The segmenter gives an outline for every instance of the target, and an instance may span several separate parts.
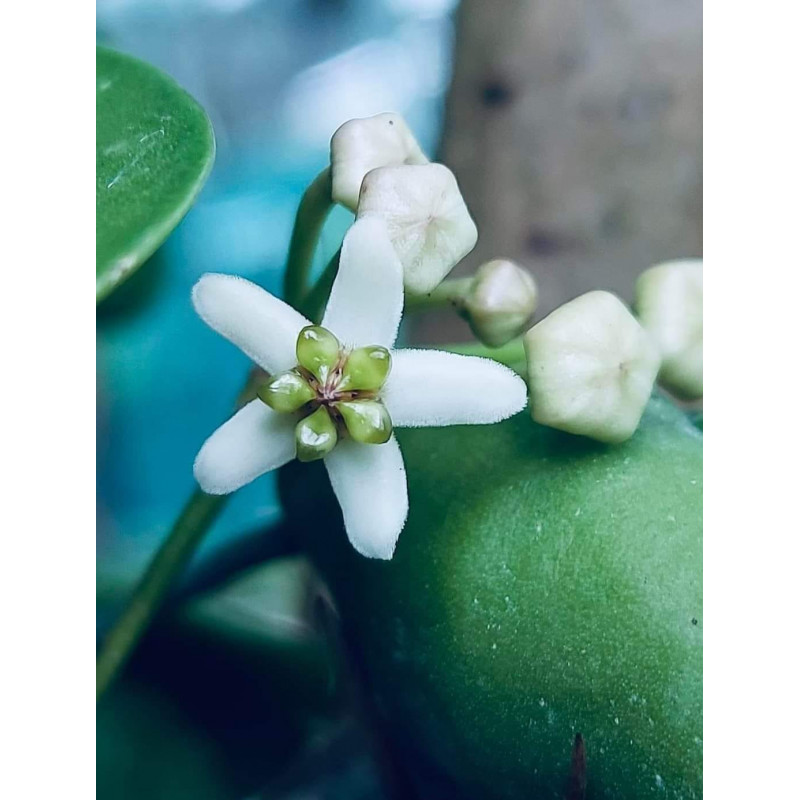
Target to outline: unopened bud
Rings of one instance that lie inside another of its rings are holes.
[[[649,332],[661,353],[662,359],[659,380],[665,387],[677,395],[686,399],[697,399],[703,396],[703,304],[702,259],[667,261],[643,272],[637,280],[635,291],[635,309],[643,326]]]
[[[497,259],[484,263],[477,271],[469,291],[463,300],[462,311],[477,338],[489,347],[498,347],[506,343],[523,331],[534,312],[538,302],[538,290],[533,277],[525,270],[508,260]]]
[[[613,294],[602,291],[591,291],[556,309],[525,334],[524,341],[528,364],[528,377],[533,419],[541,424],[606,442],[622,442],[634,433],[650,396],[660,362],[658,351],[647,333],[620,300]]]
[[[428,160],[420,148],[407,124],[397,113],[382,113],[372,117],[351,120],[343,124],[334,134],[331,140],[332,197],[335,202],[340,203],[352,211],[356,210],[363,178],[371,170],[380,167],[408,164],[427,164]]]
[[[431,163],[420,166],[400,166],[375,169],[367,174],[362,183],[357,213],[357,217],[377,216],[384,220],[396,252],[403,266],[405,288],[412,293],[423,294],[430,292],[440,283],[459,261],[473,249],[477,241],[477,228],[469,213],[453,173],[444,165]]]

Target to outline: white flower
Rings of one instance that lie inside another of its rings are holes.
[[[526,403],[526,385],[514,372],[491,360],[431,350],[400,350],[391,351],[391,372],[374,400],[386,407],[394,427],[434,426],[495,423],[518,412]],[[379,351],[394,346],[403,304],[402,269],[383,225],[378,219],[357,220],[344,239],[339,269],[321,325],[347,347]],[[404,461],[394,434],[384,444],[364,444],[345,434],[324,458],[332,486],[342,508],[346,530],[354,547],[365,556],[390,559],[407,516],[408,504]],[[272,376],[295,368],[304,374],[296,353],[300,332],[312,324],[295,310],[247,280],[210,273],[202,277],[193,290],[194,306],[205,322],[241,349]],[[276,412],[258,398],[246,405],[208,439],[197,456],[193,470],[202,490],[212,494],[226,494],[295,458],[298,414]],[[328,402],[320,396],[316,405]]]
[[[662,361],[659,377],[661,383],[676,394],[687,399],[697,399],[703,396],[703,285],[702,260],[690,259],[665,262],[643,272],[637,280],[635,292],[635,308],[642,324],[651,335],[661,351]]]
[[[351,120],[345,123],[333,134],[331,144],[332,198],[352,211],[356,210],[363,178],[371,170],[379,167],[406,164],[425,164],[429,162],[406,123],[398,114],[386,112],[367,118]]]
[[[432,163],[421,166],[382,167],[369,172],[363,180],[357,213],[357,219],[377,216],[384,220],[403,268],[405,289],[418,294],[425,294],[433,290],[444,278],[475,246],[478,236],[477,228],[466,206],[453,173],[445,165]]]
[[[561,306],[528,331],[524,338],[528,364],[528,378],[531,394],[531,411],[534,420],[548,426],[611,443],[624,441],[635,432],[653,387],[660,361],[658,352],[648,335],[619,298],[609,292],[591,291]]]

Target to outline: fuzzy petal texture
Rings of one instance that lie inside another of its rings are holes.
[[[435,427],[462,424],[489,424],[498,422],[522,410],[526,404],[527,394],[525,382],[510,369],[488,358],[459,355],[435,350],[410,350],[394,350],[392,369],[383,391],[382,396],[395,427]]]
[[[390,349],[396,338],[403,307],[403,288],[402,267],[389,238],[385,225],[381,220],[374,218],[356,221],[344,238],[338,271],[322,323],[323,327],[334,333],[344,345],[351,347],[379,345]]]
[[[192,293],[193,304],[200,317],[212,328],[237,346],[257,364],[272,375],[288,369],[296,364],[295,347],[300,330],[311,323],[290,306],[251,282],[236,276],[210,273],[201,277],[194,287]]]
[[[347,534],[354,548],[365,557],[391,560],[397,540],[404,525],[408,511],[407,483],[402,455],[396,439],[393,435],[384,445],[361,444],[349,439],[342,441],[324,460],[333,490],[341,506]]]
[[[259,400],[253,400],[242,408],[207,439],[197,456],[194,465],[194,474],[203,492],[214,495],[228,494],[249,483],[261,475],[285,464],[295,457],[294,427],[297,421],[294,415],[275,412]]]

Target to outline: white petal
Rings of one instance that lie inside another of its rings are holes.
[[[337,277],[334,282],[322,325],[336,335],[343,344],[350,346],[381,345],[390,349],[395,340],[403,306],[402,268],[387,233],[385,225],[381,220],[374,218],[356,221],[344,238]]]
[[[209,326],[236,345],[256,363],[268,372],[273,374],[293,367],[296,363],[296,343],[300,330],[311,323],[290,306],[251,282],[236,276],[210,273],[201,277],[193,288],[192,298],[196,311]]]
[[[383,445],[363,444],[345,439],[324,459],[332,486],[342,509],[346,531],[353,546],[359,553],[369,558],[391,559],[400,533],[405,523],[408,511],[407,483],[403,459],[395,436]]]
[[[217,495],[230,493],[265,473],[280,467],[295,457],[294,415],[276,413],[260,400],[253,400],[241,409],[208,438],[195,459],[194,476],[205,493]]]
[[[392,368],[383,392],[383,398],[395,427],[434,427],[462,424],[488,424],[498,422],[522,410],[526,403],[526,386],[523,380],[510,369],[488,358],[465,356],[434,350],[397,350],[392,353]]]

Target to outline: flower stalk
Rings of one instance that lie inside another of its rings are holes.
[[[97,660],[96,677],[96,694],[98,700],[108,688],[125,664],[155,615],[162,606],[168,591],[177,575],[181,573],[196,549],[206,531],[224,507],[227,496],[211,496],[198,489],[189,500],[138,584],[125,610],[105,638]]]
[[[320,322],[329,296],[338,271],[341,252],[341,247],[332,257],[313,287],[306,295],[299,307],[300,311],[312,321],[316,323]]]
[[[405,296],[405,312],[411,312],[436,310],[450,307],[461,309],[473,283],[473,276],[462,278],[451,278],[443,281],[431,291],[426,293],[415,293],[407,292]]]
[[[333,205],[330,168],[326,167],[310,184],[302,197],[296,216],[289,249],[283,289],[284,297],[288,303],[296,307],[302,303],[307,291],[307,283],[321,229]]]
[[[136,587],[126,607],[104,639],[98,656],[96,670],[96,696],[99,700],[123,668],[152,620],[163,605],[171,585],[188,563],[204,536],[227,502],[229,495],[210,495],[198,489],[191,496]],[[302,302],[321,228],[332,206],[330,168],[325,168],[314,180],[305,191],[296,215],[290,246],[283,292],[297,304]],[[323,299],[308,298],[323,307],[335,277],[339,253],[332,259],[315,288]],[[254,398],[265,374],[259,370],[251,370],[237,401],[237,409]]]

